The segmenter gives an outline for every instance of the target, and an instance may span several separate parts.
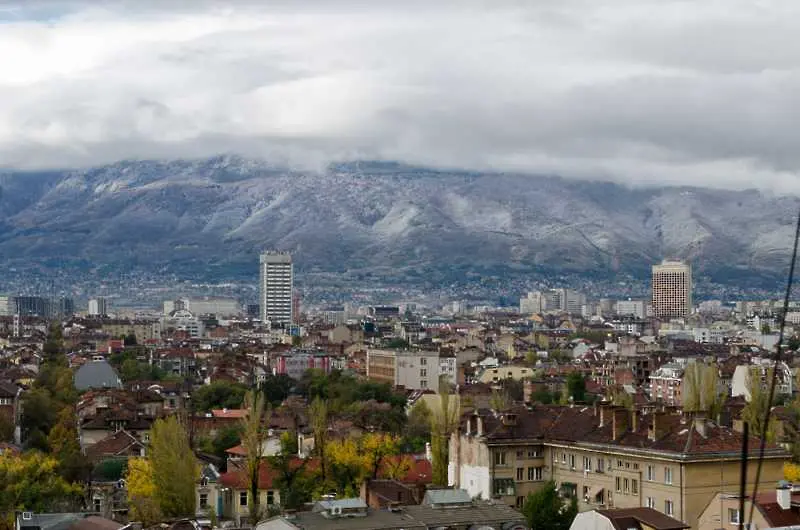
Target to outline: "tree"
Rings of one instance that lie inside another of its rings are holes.
[[[788,349],[793,350],[791,351],[796,351],[800,350],[800,337],[796,334],[794,335],[788,339]]]
[[[553,481],[548,481],[537,491],[528,495],[523,505],[522,512],[526,519],[528,527],[532,530],[568,530],[578,512],[577,499],[573,496],[567,507],[559,496]]]
[[[426,442],[430,442],[432,419],[432,413],[425,400],[420,398],[413,406],[409,412],[406,431],[407,438],[420,438]]]
[[[184,427],[174,416],[155,421],[152,428],[149,458],[156,495],[161,513],[166,517],[182,517],[195,515],[195,483],[199,475],[198,466],[189,444],[188,436]]]
[[[742,420],[749,424],[749,431],[760,438],[765,426],[764,421],[768,408],[772,406],[769,400],[769,392],[761,386],[761,371],[759,367],[751,367],[747,375],[746,387],[751,397],[743,409],[741,415]],[[775,435],[775,419],[773,415],[766,430],[766,435],[767,441],[774,441]],[[772,367],[767,371],[766,380],[770,382],[772,375]]]
[[[132,520],[141,522],[145,528],[150,527],[162,518],[159,503],[156,497],[156,487],[152,465],[148,459],[142,458],[133,458],[128,461],[126,477],[126,482],[129,505],[131,512]]]
[[[296,383],[292,378],[285,374],[270,375],[266,376],[261,388],[264,394],[266,401],[273,406],[279,406],[290,394],[292,389]]]
[[[490,405],[493,410],[498,412],[507,410],[511,404],[511,400],[507,393],[504,391],[493,390],[490,399]]]
[[[19,456],[13,456],[9,454],[0,454],[0,528],[9,529],[15,527],[12,518],[15,511],[46,512],[72,508],[75,501],[81,494],[81,487],[72,485],[58,475],[58,460],[37,451],[32,451]]]
[[[38,449],[47,452],[47,436],[57,420],[57,408],[47,390],[40,388],[34,388],[26,393],[22,405],[21,425],[25,440],[25,445],[30,448]]]
[[[208,385],[201,386],[194,391],[192,395],[195,411],[200,412],[205,412],[215,409],[236,409],[242,406],[247,389],[244,385],[222,381],[216,381]]]
[[[314,451],[320,460],[320,467],[323,481],[327,480],[326,457],[326,452],[327,436],[329,424],[328,411],[327,403],[319,398],[315,398],[312,402],[309,408],[309,419],[314,436]]]
[[[444,486],[448,485],[449,441],[451,435],[457,427],[460,416],[460,404],[457,395],[451,395],[446,391],[447,386],[443,378],[440,382],[440,406],[432,416],[432,434],[431,439],[432,461],[432,484]]]
[[[70,407],[64,407],[59,413],[57,422],[48,435],[48,443],[51,455],[57,459],[59,463],[58,470],[61,476],[69,482],[78,482],[86,479],[90,470],[89,463],[79,446],[75,411]]]
[[[261,518],[259,488],[259,474],[262,463],[266,434],[263,423],[265,413],[264,394],[251,391],[245,395],[245,407],[248,412],[246,417],[242,421],[242,444],[246,452],[245,461],[245,468],[248,479],[248,488],[250,493],[251,503],[249,510],[249,517],[251,525],[255,527]]]
[[[389,434],[377,432],[375,433],[369,433],[363,436],[360,441],[360,450],[368,475],[372,478],[377,478],[381,467],[388,456],[393,456],[399,454],[399,438]]]
[[[327,443],[325,451],[330,469],[328,476],[335,483],[336,491],[340,496],[349,497],[358,496],[359,488],[364,479],[368,477],[368,473],[363,456],[360,452],[359,442],[353,438],[346,438],[333,440]],[[323,493],[328,485],[323,480]]]
[[[683,407],[685,411],[694,413],[703,412],[707,413],[709,417],[716,420],[724,403],[724,394],[719,392],[718,368],[715,363],[709,364],[694,362],[688,364],[684,372],[682,385],[683,391]]]
[[[311,500],[313,485],[306,469],[308,460],[296,458],[296,438],[292,437],[281,436],[281,449],[280,454],[268,457],[269,464],[276,474],[275,486],[279,489],[282,508],[289,509],[299,509],[307,502]]]
[[[578,372],[571,372],[567,377],[567,397],[571,397],[576,402],[584,402],[586,397],[586,384],[584,376]]]
[[[612,404],[617,406],[621,406],[629,410],[634,410],[634,403],[633,396],[627,393],[624,389],[620,388],[616,388],[611,391],[609,398]]]

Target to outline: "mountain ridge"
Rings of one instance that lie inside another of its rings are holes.
[[[759,275],[778,278],[786,271],[799,199],[749,190],[737,191],[685,186],[634,188],[608,182],[579,181],[550,176],[431,169],[384,162],[338,163],[319,173],[286,170],[260,161],[223,156],[193,161],[126,161],[84,170],[0,172],[0,262],[59,259],[97,265],[149,267],[237,275],[254,266],[260,249],[273,248],[293,251],[299,272],[392,271],[407,279],[435,270],[446,282],[449,269],[456,275],[495,268],[519,270],[520,274],[567,272],[592,276],[624,274],[645,278],[650,265],[665,256],[690,260],[699,274],[713,277]]]

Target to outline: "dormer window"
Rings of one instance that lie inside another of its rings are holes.
[[[206,477],[202,477],[200,481],[200,486],[203,487],[207,487],[208,485],[208,478]]]

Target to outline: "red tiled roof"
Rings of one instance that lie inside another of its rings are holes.
[[[234,489],[249,489],[249,482],[246,469],[234,469],[222,474],[219,479],[219,483],[226,487]],[[259,468],[259,473],[258,486],[259,490],[266,490],[275,489],[274,485],[279,473],[271,467],[268,460],[263,460]],[[318,461],[311,459],[306,461],[307,470],[315,470],[318,466]],[[294,458],[291,462],[296,468],[302,466],[304,461],[299,458]]]
[[[248,409],[213,409],[211,412],[214,418],[232,418],[239,419],[247,417]]]
[[[432,480],[432,465],[430,461],[424,458],[421,458],[415,455],[397,455],[387,458],[389,462],[385,462],[378,474],[378,478],[386,478],[387,467],[393,463],[397,463],[402,458],[408,459],[411,464],[410,468],[404,477],[400,477],[398,480],[404,483],[416,483],[429,484]]]
[[[757,495],[756,500],[756,505],[766,520],[770,527],[787,527],[800,525],[800,513],[795,509],[783,510],[777,502],[776,490],[768,492],[764,492]],[[797,502],[796,496],[792,494],[792,501]]]

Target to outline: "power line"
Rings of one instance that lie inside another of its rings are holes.
[[[772,404],[775,392],[779,364],[782,360],[783,352],[783,344],[786,321],[794,278],[798,247],[800,239],[800,213],[799,211],[796,224],[794,239],[786,290],[783,303],[783,312],[781,319],[777,351],[770,384],[769,394],[766,406],[764,421],[762,428],[758,460],[755,477],[755,482],[751,499],[748,521],[748,527],[752,525],[752,521],[763,463],[766,444],[767,433],[772,410]],[[747,459],[747,455],[743,455],[743,459]],[[741,485],[744,491],[745,485]]]

